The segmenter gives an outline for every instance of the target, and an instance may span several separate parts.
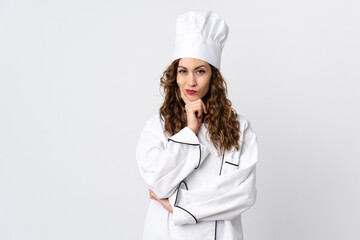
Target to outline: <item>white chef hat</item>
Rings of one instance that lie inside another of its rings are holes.
[[[189,11],[182,14],[177,17],[176,26],[175,48],[173,54],[172,60],[189,57],[190,58],[197,58],[203,60],[220,69],[221,57],[222,50],[227,39],[229,29],[225,21],[217,14],[212,11]]]

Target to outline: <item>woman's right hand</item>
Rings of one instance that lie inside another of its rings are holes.
[[[155,193],[150,189],[149,190],[149,195],[150,199],[152,199],[158,201],[165,209],[171,213],[173,213],[173,209],[168,199],[169,198],[165,198],[159,199]]]
[[[185,103],[185,107],[187,116],[187,127],[188,127],[196,134],[197,134],[200,126],[201,126],[203,115],[207,113],[206,107],[202,100],[198,99],[194,101],[190,101],[186,96],[180,88],[181,96],[182,98]]]

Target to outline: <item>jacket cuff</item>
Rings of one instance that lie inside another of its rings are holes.
[[[186,144],[194,145],[198,145],[199,144],[199,140],[196,134],[188,127],[185,127],[178,132],[169,138],[171,139],[171,140],[179,142]]]
[[[170,204],[172,207],[173,211],[172,215],[174,227],[175,226],[186,224],[196,224],[198,221],[194,215],[184,208],[178,205],[180,189],[185,187],[186,190],[187,188],[185,182],[181,182],[179,186],[175,193],[171,195],[168,199]]]
[[[168,140],[179,144],[191,145],[199,148],[199,156],[196,161],[195,169],[197,169],[205,159],[208,155],[210,151],[209,150],[205,145],[201,144],[200,143],[198,138],[196,134],[188,127],[185,127],[177,133],[170,137]]]
[[[199,147],[200,145],[200,153],[198,165],[195,167],[198,168],[209,154],[210,152],[208,148],[204,145],[200,144]]]
[[[195,224],[198,222],[194,215],[193,216],[190,212],[183,208],[179,206],[175,206],[173,209],[173,221],[175,226],[187,224]]]

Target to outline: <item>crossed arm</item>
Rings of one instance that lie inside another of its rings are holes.
[[[145,134],[146,143],[139,150],[139,166],[144,177],[150,188],[149,193],[150,198],[159,202],[168,211],[173,214],[174,222],[175,225],[189,224],[194,224],[200,221],[227,220],[231,219],[245,211],[254,204],[256,197],[256,189],[255,185],[256,171],[255,167],[257,160],[257,139],[248,122],[244,129],[243,143],[241,147],[240,162],[238,169],[223,175],[215,177],[214,179],[199,189],[179,189],[180,182],[200,165],[208,153],[208,150],[198,142],[197,136],[189,129],[184,128],[172,137],[174,141],[163,142],[155,141],[154,134]],[[175,206],[175,194],[178,201]],[[196,145],[181,144],[186,142]],[[171,161],[166,161],[166,159],[171,159]]]

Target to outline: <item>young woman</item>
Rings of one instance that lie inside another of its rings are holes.
[[[255,181],[257,156],[257,140],[249,121],[244,117],[236,113],[227,97],[227,86],[219,70],[221,52],[227,37],[228,29],[226,23],[214,12],[191,11],[178,16],[176,45],[172,64],[165,70],[161,79],[161,85],[165,94],[164,102],[159,111],[148,119],[141,133],[136,151],[137,161],[141,175],[149,187],[150,203],[142,239],[166,240],[171,239],[203,240],[208,239],[226,240],[243,239],[241,214],[255,203],[256,195]]]

